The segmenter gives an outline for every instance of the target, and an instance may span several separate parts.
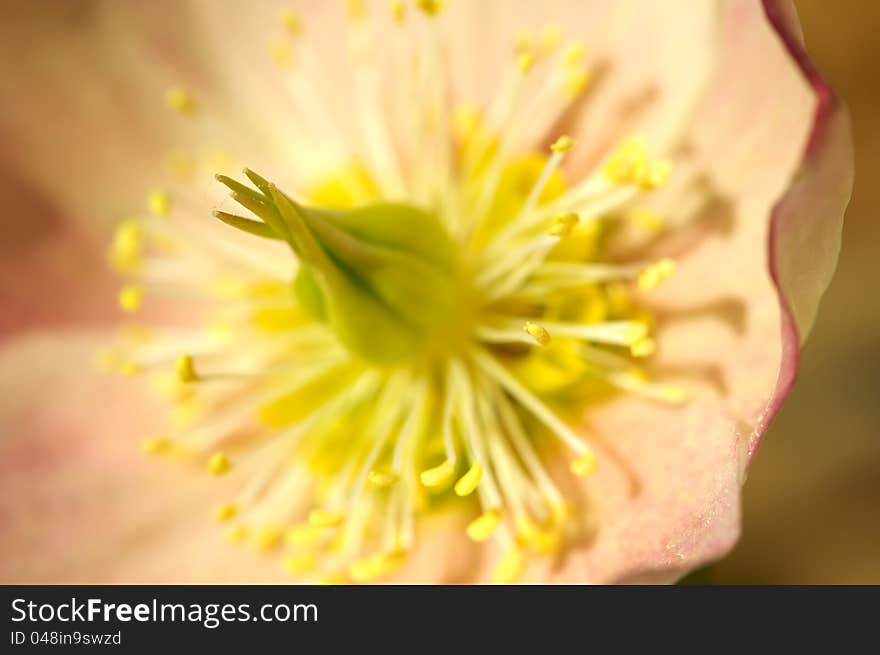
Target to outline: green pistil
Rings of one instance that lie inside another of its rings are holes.
[[[215,216],[233,227],[259,237],[284,240],[302,264],[292,285],[300,303],[319,320],[331,326],[342,343],[352,351],[375,363],[392,364],[436,348],[437,339],[460,317],[461,289],[457,250],[438,216],[409,205],[386,203],[376,204],[345,212],[307,208],[297,203],[264,178],[246,168],[245,173],[257,190],[221,175],[216,178],[231,189],[233,198],[261,220],[257,220],[217,211]]]

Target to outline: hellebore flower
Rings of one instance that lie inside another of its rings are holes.
[[[3,581],[285,581],[281,568],[307,580],[666,582],[727,552],[739,532],[739,493],[751,455],[794,380],[798,354],[834,268],[851,180],[851,148],[845,111],[807,61],[793,9],[786,2],[481,2],[422,0],[412,3],[303,2],[269,12],[237,2],[87,3],[68,8],[22,8],[2,47],[34,54],[9,70],[15,101],[2,109],[6,163],[35,191],[5,214],[9,226],[57,212],[48,228],[10,233],[30,248],[4,257],[4,344],[1,350]],[[114,338],[95,299],[109,288],[94,243],[119,216],[105,260],[121,279],[117,301],[128,317]],[[158,462],[135,456],[137,437]],[[104,374],[89,367],[94,351]]]

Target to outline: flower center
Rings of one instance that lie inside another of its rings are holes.
[[[672,403],[685,399],[681,389],[648,381],[636,362],[654,352],[650,314],[639,308],[629,289],[652,290],[674,271],[672,260],[614,263],[612,241],[623,225],[651,231],[662,227],[657,217],[634,204],[667,180],[670,165],[635,137],[605,153],[591,174],[570,183],[562,165],[576,145],[567,135],[546,139],[549,127],[587,90],[590,67],[579,43],[562,48],[558,30],[546,29],[539,39],[517,40],[515,62],[495,101],[481,110],[448,107],[441,66],[440,2],[419,2],[428,36],[412,40],[412,81],[422,100],[404,134],[393,139],[376,91],[371,42],[362,3],[349,3],[353,60],[367,152],[291,191],[246,168],[247,183],[218,174],[246,215],[217,209],[213,215],[232,228],[210,223],[195,205],[186,175],[175,165],[177,192],[159,191],[149,197],[150,216],[122,222],[109,251],[109,263],[132,280],[119,292],[120,307],[134,313],[154,297],[182,298],[202,321],[194,328],[128,328],[119,349],[105,355],[104,362],[126,374],[151,373],[176,406],[168,434],[146,440],[146,451],[203,457],[211,473],[235,478],[235,498],[218,506],[217,519],[231,523],[230,540],[250,542],[265,552],[285,548],[288,571],[331,580],[369,580],[391,572],[414,545],[416,516],[453,501],[473,515],[466,532],[476,542],[496,540],[503,554],[496,563],[498,580],[513,580],[528,558],[553,552],[573,537],[572,507],[547,464],[551,457],[567,457],[570,475],[586,477],[597,467],[597,454],[572,423],[578,413],[614,389]],[[295,52],[312,62],[299,17],[286,11],[281,17],[289,39],[271,44],[272,56],[301,89],[314,89],[308,70],[290,70]],[[191,119],[200,115],[201,103],[177,86],[165,98],[172,109]],[[408,140],[421,145],[416,157],[404,158],[394,144]],[[318,124],[327,118],[323,108],[305,104],[303,114]],[[393,19],[402,25],[408,20],[403,3],[394,3]]]

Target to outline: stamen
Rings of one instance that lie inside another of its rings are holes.
[[[426,16],[433,17],[439,14],[443,7],[443,0],[416,0],[416,5]]]
[[[455,473],[455,464],[451,461],[447,459],[440,464],[434,467],[421,472],[420,479],[423,485],[430,488],[445,488],[450,484]]]
[[[656,342],[651,337],[643,337],[631,345],[630,346],[630,352],[632,356],[640,358],[652,355],[656,349]]]
[[[232,463],[224,452],[221,451],[216,453],[209,458],[207,466],[210,472],[215,475],[219,476],[228,472],[232,467]]]
[[[455,493],[459,496],[464,497],[469,495],[475,491],[482,479],[483,473],[483,466],[478,462],[474,462],[463,476],[456,482],[454,487]]]
[[[284,563],[284,569],[289,573],[293,575],[300,575],[308,573],[312,571],[317,567],[318,561],[316,555],[311,553],[292,555],[285,558]]]
[[[143,289],[139,285],[131,284],[127,284],[119,291],[118,298],[118,303],[120,308],[124,311],[130,313],[135,313],[142,307],[143,301]]]
[[[570,468],[574,474],[580,477],[587,477],[591,475],[596,471],[597,465],[597,459],[594,453],[588,452],[582,455],[572,462]]]
[[[517,65],[521,74],[526,75],[533,68],[535,61],[535,56],[529,52],[524,52],[517,57]]]
[[[550,236],[561,237],[569,236],[578,223],[580,217],[575,213],[561,213],[563,214],[557,215],[549,232]]]
[[[466,531],[469,537],[473,540],[479,542],[483,542],[490,538],[501,524],[501,516],[498,510],[493,509],[482,514],[468,525]]]
[[[363,21],[367,15],[367,10],[365,0],[346,0],[347,18],[352,22],[356,22]]]
[[[550,333],[563,337],[568,337],[613,345],[631,346],[646,337],[648,328],[644,323],[637,321],[611,321],[589,324],[583,324],[549,321],[544,321],[541,327],[548,333],[548,343]],[[522,325],[521,321],[528,322],[524,319],[507,320],[505,325],[501,327],[489,326],[481,326],[477,328],[477,334],[482,341],[489,343],[532,343],[531,340],[524,340],[522,331],[517,328],[517,322]],[[536,338],[530,333],[531,338]]]
[[[390,8],[394,22],[398,25],[403,25],[406,20],[406,5],[403,0],[391,0],[390,4]]]
[[[183,383],[193,383],[199,381],[200,378],[195,369],[193,359],[191,355],[185,354],[176,359],[175,368],[179,380]]]
[[[539,419],[568,446],[581,457],[592,454],[592,450],[560,419],[539,400],[534,396],[490,355],[485,350],[477,350],[474,355],[475,361],[491,379],[498,383]]]
[[[565,65],[570,66],[580,65],[582,63],[586,53],[586,46],[581,42],[576,41],[568,44],[566,47],[563,60]]]
[[[658,261],[650,265],[639,273],[638,278],[639,287],[644,290],[651,290],[657,287],[670,276],[675,272],[676,264],[674,260],[666,258]]]
[[[303,32],[303,27],[301,19],[297,12],[291,8],[282,8],[279,13],[279,21],[283,28],[292,36],[298,36]]]
[[[395,484],[399,481],[399,477],[395,472],[391,471],[371,470],[368,475],[368,480],[370,484],[378,488],[386,488]]]
[[[564,135],[556,140],[551,146],[551,151],[554,153],[564,153],[569,151],[574,145],[574,140],[570,136]]]
[[[173,111],[188,116],[192,116],[196,114],[198,110],[198,106],[196,100],[186,88],[181,86],[172,86],[166,90],[165,97],[166,106]]]
[[[170,449],[171,443],[167,438],[161,437],[154,437],[143,440],[142,444],[142,449],[145,453],[153,455],[164,453]]]
[[[237,516],[239,512],[239,507],[233,503],[224,503],[216,508],[214,515],[217,520],[221,522],[228,521]]]
[[[155,190],[148,195],[148,208],[153,215],[162,218],[164,218],[170,215],[172,208],[172,201],[169,193],[162,190]]]
[[[446,376],[442,422],[442,433],[446,460],[440,464],[424,471],[420,475],[420,480],[425,487],[436,489],[443,489],[449,486],[454,478],[457,460],[452,424],[454,409],[454,400],[455,388],[451,374]]]
[[[504,552],[500,560],[493,573],[493,579],[497,582],[503,584],[509,584],[514,582],[521,576],[524,566],[524,559],[519,549],[515,546],[510,546]]]
[[[288,544],[295,547],[307,547],[317,545],[324,537],[325,531],[320,527],[307,522],[307,524],[295,526],[287,531],[285,535],[285,539]]]
[[[335,527],[341,525],[345,518],[345,513],[337,510],[313,509],[309,514],[308,520],[310,525],[320,528],[326,528]]]
[[[548,344],[551,339],[549,332],[543,327],[531,321],[527,321],[524,326],[523,329],[526,333],[534,339],[537,344],[543,346]]]
[[[564,156],[574,145],[574,139],[564,134],[551,145],[551,155],[538,178],[518,215],[499,233],[493,245],[498,247],[512,235],[518,232],[528,223],[532,213],[547,184],[556,170],[560,165]]]
[[[613,153],[604,166],[604,174],[613,182],[620,185],[635,184],[647,190],[655,189],[664,184],[668,178],[671,171],[671,165],[667,160],[649,158],[645,141],[639,137],[632,137],[626,141]]]

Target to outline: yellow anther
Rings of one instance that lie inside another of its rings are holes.
[[[493,572],[493,578],[495,582],[502,584],[510,584],[516,582],[522,574],[524,566],[524,557],[517,547],[511,547],[502,556],[498,564]]]
[[[267,552],[276,548],[280,543],[284,533],[281,529],[276,526],[264,526],[258,530],[254,538],[256,548],[263,552]]]
[[[435,16],[443,9],[443,0],[416,0],[416,6],[428,16]]]
[[[116,227],[113,239],[107,255],[109,264],[121,273],[134,273],[140,262],[143,245],[143,229],[140,223],[135,219],[128,219],[123,221]]]
[[[453,125],[456,136],[460,142],[466,143],[473,138],[480,124],[480,115],[478,110],[470,105],[462,105],[455,108],[453,115]]]
[[[659,398],[664,401],[670,403],[680,403],[686,401],[689,396],[688,392],[683,388],[672,385],[663,385],[658,387]]]
[[[120,362],[119,367],[119,373],[126,377],[131,377],[138,374],[142,371],[142,367],[139,363],[129,360]]]
[[[525,75],[533,68],[535,61],[535,57],[533,53],[529,52],[523,52],[517,56],[517,66],[521,74]]]
[[[556,522],[557,525],[561,525],[571,518],[572,510],[568,502],[564,500],[561,500],[550,503],[550,510],[552,519]]]
[[[620,184],[640,183],[648,169],[648,160],[646,148],[643,140],[638,137],[631,137],[621,144],[608,160],[604,168],[605,175],[613,182]]]
[[[421,483],[425,486],[432,489],[447,488],[452,481],[455,471],[455,465],[451,460],[446,460],[439,465],[421,472],[420,477]]]
[[[302,554],[292,555],[285,558],[283,564],[285,570],[292,575],[301,575],[313,571],[317,565],[317,557],[313,554]]]
[[[349,576],[356,582],[368,582],[386,575],[391,571],[398,560],[380,553],[362,559],[355,562],[349,567]]]
[[[386,488],[391,486],[398,482],[399,478],[398,474],[392,471],[371,470],[368,474],[368,480],[371,485],[378,488]]]
[[[161,437],[152,437],[144,440],[141,445],[143,452],[153,455],[167,452],[171,446],[171,442],[167,438]]]
[[[325,585],[339,585],[346,584],[348,581],[344,572],[342,571],[334,571],[321,575],[318,579],[314,581],[314,584]]]
[[[542,49],[546,52],[551,52],[556,49],[561,42],[562,38],[562,35],[559,27],[555,25],[547,25],[541,32],[540,38]]]
[[[119,306],[123,311],[131,313],[137,312],[141,308],[143,300],[143,291],[141,287],[133,284],[123,286],[118,295],[118,302]]]
[[[649,161],[638,182],[641,186],[648,190],[656,189],[666,183],[671,173],[671,164],[668,160],[660,159]]]
[[[209,471],[216,476],[222,475],[228,472],[232,467],[232,463],[225,453],[221,451],[214,454],[209,458],[207,466]]]
[[[570,150],[574,145],[574,139],[567,135],[563,135],[556,140],[551,146],[551,150],[555,153],[564,153]]]
[[[401,25],[405,23],[406,17],[406,6],[403,0],[391,0],[390,6],[392,17],[396,24]]]
[[[367,12],[366,3],[362,0],[347,0],[346,5],[348,19],[353,22],[358,22],[366,18]]]
[[[596,471],[598,463],[595,454],[591,451],[587,451],[581,455],[571,463],[570,470],[576,475],[580,477],[587,477],[591,475]]]
[[[565,72],[563,85],[565,94],[568,98],[573,100],[579,97],[588,87],[592,79],[589,71],[585,69],[581,69],[572,67],[567,69]]]
[[[644,337],[637,341],[630,346],[630,353],[635,357],[647,357],[653,354],[656,350],[656,343],[652,337]]]
[[[285,539],[288,544],[295,547],[306,547],[316,545],[322,540],[324,533],[320,527],[308,523],[291,527],[285,534]]]
[[[165,95],[165,102],[167,107],[172,110],[184,115],[192,115],[196,113],[198,107],[195,99],[186,88],[179,86],[174,86],[167,89]]]
[[[466,529],[467,534],[473,541],[482,542],[490,538],[495,531],[501,525],[501,513],[496,509],[490,509],[469,523]]]
[[[575,213],[564,213],[556,216],[552,225],[549,231],[550,235],[562,238],[570,235],[579,222],[579,216]]]
[[[179,381],[183,383],[193,383],[199,381],[199,376],[195,369],[193,359],[191,355],[185,354],[178,357],[175,364],[176,373]]]
[[[572,42],[567,45],[563,57],[563,61],[566,66],[576,66],[581,64],[584,58],[586,51],[584,44],[580,42]]]
[[[629,217],[633,224],[650,233],[656,234],[663,230],[665,226],[665,219],[660,215],[653,211],[645,209],[635,209],[630,212]]]
[[[238,515],[239,511],[239,507],[234,503],[223,503],[215,508],[214,516],[217,521],[224,522],[228,521]]]
[[[549,554],[555,551],[559,547],[560,541],[560,536],[558,531],[545,529],[536,524],[526,513],[523,512],[516,515],[515,522],[517,534],[521,542],[527,545],[540,554]]]
[[[643,290],[651,290],[656,288],[676,271],[676,263],[673,259],[663,258],[651,264],[641,271],[638,276],[638,285]]]
[[[479,462],[474,462],[469,469],[455,484],[454,489],[456,494],[462,497],[470,495],[478,486],[482,478],[483,468]]]
[[[314,527],[325,528],[335,527],[341,525],[345,518],[345,513],[341,511],[320,509],[314,509],[309,512],[308,521]]]
[[[282,8],[279,13],[279,21],[281,25],[290,35],[294,36],[299,35],[302,31],[303,26],[300,17],[296,11],[290,8]]]
[[[244,542],[247,539],[249,531],[245,525],[237,525],[230,528],[226,533],[226,537],[228,541],[235,544]]]
[[[543,327],[538,324],[531,321],[527,321],[524,326],[523,329],[527,334],[533,338],[538,345],[545,346],[550,343],[551,337],[548,331]]]
[[[151,213],[158,217],[165,218],[171,213],[172,207],[172,201],[169,193],[162,190],[155,190],[148,195],[148,208]]]
[[[284,69],[288,69],[292,67],[294,60],[294,56],[293,49],[290,44],[286,41],[277,38],[269,40],[268,47],[268,51],[273,61],[280,67]]]
[[[640,341],[646,337],[648,332],[648,325],[642,322],[634,321],[625,327],[622,337],[625,344],[632,345]]]

